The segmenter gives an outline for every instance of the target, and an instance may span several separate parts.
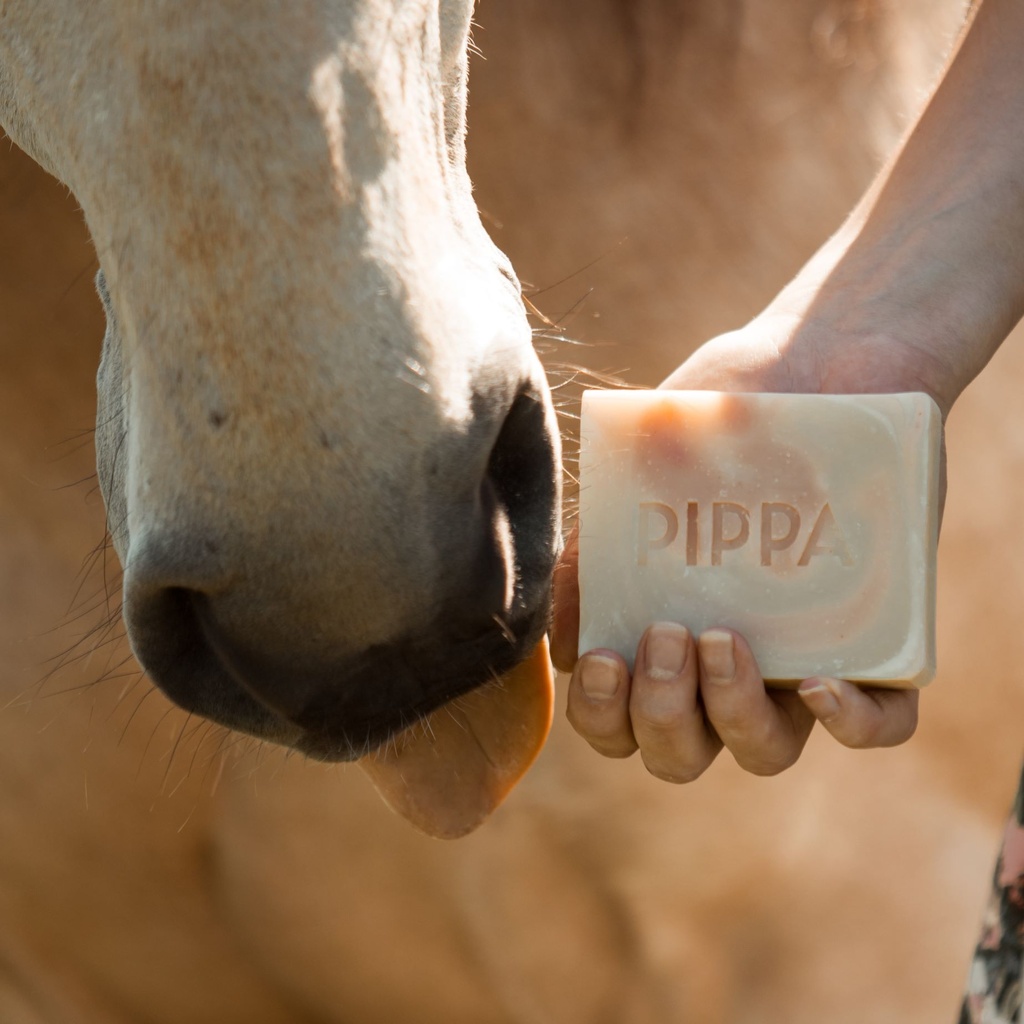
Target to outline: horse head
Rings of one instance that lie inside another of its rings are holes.
[[[180,706],[221,723],[331,761],[359,758],[437,708],[507,671],[535,647],[547,625],[550,579],[559,541],[559,448],[551,402],[511,267],[484,232],[471,193],[464,148],[469,0],[186,0],[172,4],[25,0],[0,9],[0,120],[14,140],[68,185],[80,202],[96,246],[107,326],[99,375],[98,470],[111,534],[124,569],[124,615],[133,651],[156,684]]]

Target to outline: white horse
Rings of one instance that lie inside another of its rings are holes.
[[[536,646],[547,625],[551,572],[559,541],[560,463],[552,406],[512,268],[481,227],[466,170],[464,136],[470,0],[331,0],[293,5],[264,0],[162,4],[13,2],[0,10],[0,125],[39,162],[68,185],[81,203],[98,252],[107,330],[99,376],[98,467],[111,533],[124,569],[124,612],[133,651],[165,694],[189,711],[329,761],[358,758],[441,705],[510,669]]]

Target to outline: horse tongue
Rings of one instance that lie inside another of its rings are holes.
[[[526,660],[494,684],[487,685],[432,713],[427,720],[403,732],[390,747],[361,759],[359,763],[387,804],[419,830],[436,838],[457,838],[475,829],[500,804],[536,758],[549,732],[553,713],[553,679],[546,637]]]

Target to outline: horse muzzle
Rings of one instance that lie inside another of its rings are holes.
[[[435,709],[508,671],[533,650],[548,624],[551,574],[559,545],[559,458],[547,396],[528,390],[514,400],[490,445],[483,472],[475,481],[455,484],[460,466],[439,466],[440,486],[401,497],[389,491],[385,506],[405,501],[404,517],[415,544],[399,549],[360,529],[374,516],[340,515],[333,529],[305,522],[295,510],[303,499],[291,496],[289,523],[275,525],[269,512],[254,534],[236,518],[231,526],[214,526],[210,505],[188,505],[156,518],[131,536],[126,560],[124,613],[132,648],[156,686],[181,707],[233,728],[285,744],[324,760],[351,760],[362,756]],[[307,501],[311,509],[325,504],[319,492]],[[457,464],[473,466],[464,450]]]

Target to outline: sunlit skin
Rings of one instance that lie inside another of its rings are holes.
[[[845,223],[763,313],[744,328],[709,341],[661,384],[666,388],[785,392],[926,392],[936,400],[945,418],[957,397],[983,367],[1024,312],[1024,197],[1019,174],[1024,162],[1024,90],[1019,89],[1019,43],[1024,27],[1024,7],[1009,0],[987,0],[964,31],[941,83],[896,156]],[[840,679],[808,677],[794,693],[767,689],[744,637],[719,627],[693,638],[682,623],[652,623],[639,644],[633,678],[619,655],[600,649],[575,657],[579,618],[575,535],[571,535],[557,570],[552,650],[556,666],[572,673],[567,712],[572,725],[599,753],[624,758],[638,750],[651,773],[672,782],[689,782],[703,774],[724,746],[742,767],[756,774],[775,774],[796,763],[816,720],[845,747],[866,748],[898,745],[913,736],[918,719],[918,692],[860,688]]]

